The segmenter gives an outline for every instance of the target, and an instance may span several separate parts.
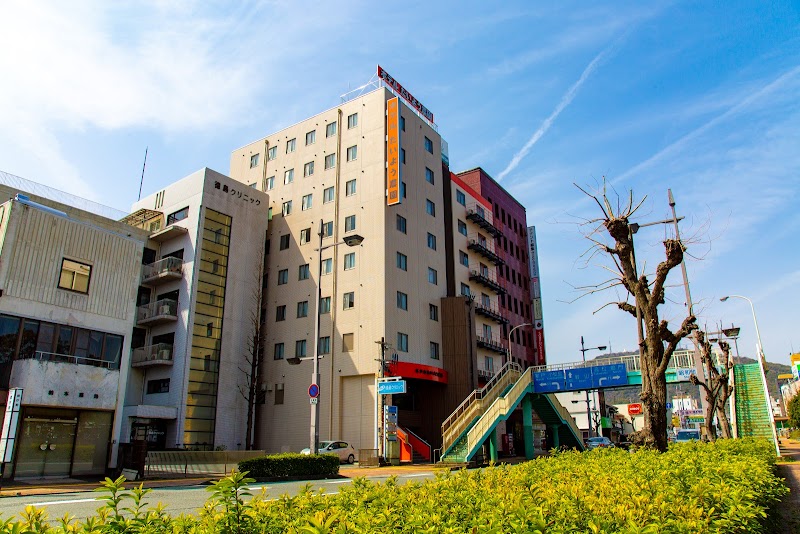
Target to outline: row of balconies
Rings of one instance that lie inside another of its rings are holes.
[[[183,264],[183,259],[172,257],[167,257],[150,264],[142,266],[142,283],[146,285],[155,286],[174,280],[180,280],[183,276],[182,270]]]
[[[491,212],[491,211],[475,203],[467,206],[467,219],[475,224],[494,237],[502,236],[502,230],[495,225]]]
[[[480,284],[498,294],[505,294],[506,292],[504,286],[499,283],[494,273],[491,272],[486,269],[470,269],[469,274],[469,280]]]
[[[480,302],[476,300],[475,305],[475,313],[492,320],[499,324],[507,324],[509,321],[498,307],[493,305]]]
[[[487,259],[489,261],[496,265],[504,265],[505,261],[495,252],[494,242],[482,239],[476,235],[472,235],[468,237],[468,249],[473,251]]]
[[[486,336],[483,332],[479,331],[475,333],[478,347],[482,348],[501,354],[507,354],[507,342],[497,335]]]

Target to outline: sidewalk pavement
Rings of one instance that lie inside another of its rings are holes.
[[[22,481],[4,481],[0,490],[0,497],[42,495],[72,493],[91,491],[98,487],[101,479],[93,480],[62,479],[58,480],[38,480]],[[374,467],[342,466],[339,477],[347,478],[388,476],[435,471],[445,469],[450,469],[435,466],[431,464],[413,464],[409,465]],[[129,489],[142,484],[146,488],[157,488],[186,487],[206,484],[220,478],[219,476],[203,476],[199,477],[160,479],[149,479],[125,482],[125,487]]]
[[[782,439],[780,447],[782,458],[788,462],[777,464],[778,475],[786,480],[786,484],[790,489],[790,493],[775,511],[778,518],[777,522],[781,532],[800,532],[800,442],[788,439]]]

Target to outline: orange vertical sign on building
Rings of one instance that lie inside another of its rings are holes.
[[[387,177],[387,206],[395,205],[401,203],[400,194],[400,186],[401,182],[400,167],[400,136],[399,113],[399,99],[396,97],[387,101],[387,144],[386,155]]]

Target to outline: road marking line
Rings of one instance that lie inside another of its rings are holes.
[[[350,480],[338,480],[334,481],[327,481],[324,483],[329,484],[338,484],[349,483],[352,481]]]
[[[406,477],[416,477],[429,476],[434,474],[432,473],[416,473],[418,474],[413,474],[401,475],[399,476]]]
[[[39,506],[57,505],[64,504],[70,504],[77,503],[99,501],[95,498],[91,498],[89,499],[84,499],[64,500],[58,501],[40,502],[28,503],[28,505]]]

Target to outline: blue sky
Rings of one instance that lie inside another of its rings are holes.
[[[753,299],[768,360],[786,362],[791,351],[800,351],[800,98],[800,5],[796,2],[617,2],[608,4],[505,2],[494,8],[485,2],[251,2],[245,3],[176,1],[87,2],[33,2],[6,0],[0,20],[0,169],[124,210],[136,200],[145,146],[149,148],[143,195],[205,166],[227,174],[232,149],[336,105],[341,94],[368,81],[379,62],[435,114],[441,135],[449,142],[451,167],[456,171],[482,165],[528,208],[528,223],[537,225],[549,362],[578,360],[581,334],[589,346],[608,345],[616,351],[636,346],[635,324],[627,314],[602,304],[621,296],[613,290],[580,298],[575,288],[608,279],[602,258],[585,259],[584,221],[598,216],[597,207],[572,185],[596,188],[606,180],[611,195],[647,197],[638,214],[640,223],[668,218],[667,188],[673,189],[689,248],[688,275],[701,324],[742,326],[741,354],[754,354],[755,337],[750,307],[742,300],[718,301],[729,292]],[[669,229],[658,226],[642,229],[636,238],[640,265],[652,273]],[[677,323],[686,314],[679,270],[672,274],[664,316]]]

